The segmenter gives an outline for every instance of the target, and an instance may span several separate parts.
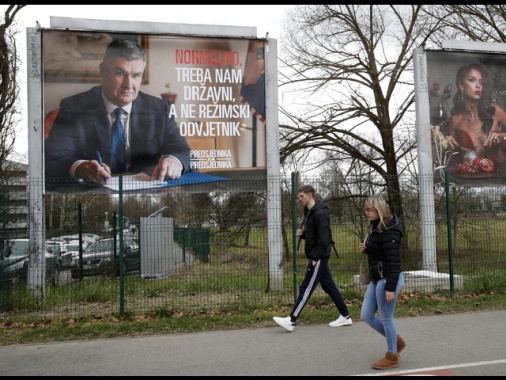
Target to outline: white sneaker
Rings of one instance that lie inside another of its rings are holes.
[[[335,327],[351,325],[352,324],[352,320],[351,317],[346,318],[341,315],[338,319],[329,323],[330,328],[331,327]]]
[[[293,331],[294,329],[294,324],[291,320],[290,316],[289,316],[285,318],[279,317],[273,317],[273,320],[279,325],[283,327],[289,331]]]

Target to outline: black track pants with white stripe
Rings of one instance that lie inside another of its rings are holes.
[[[345,317],[349,315],[349,312],[344,300],[333,279],[328,265],[329,257],[321,259],[313,266],[313,259],[309,260],[306,270],[305,276],[299,288],[299,293],[291,313],[290,316],[293,323],[300,315],[303,309],[309,300],[312,294],[318,285],[321,284],[322,288],[331,298],[335,304],[341,315]]]

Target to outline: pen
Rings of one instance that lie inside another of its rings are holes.
[[[96,151],[97,159],[100,165],[101,164],[102,166],[103,162],[102,157],[99,151]]]
[[[97,159],[97,160],[101,166],[103,163],[102,157],[99,151],[96,151]],[[107,181],[104,177],[104,181],[106,185],[107,183]]]

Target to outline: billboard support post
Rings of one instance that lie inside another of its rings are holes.
[[[42,87],[41,48],[41,32],[36,28],[27,28],[27,65],[28,119],[29,169],[29,232],[30,244],[27,287],[35,299],[43,299],[45,294],[45,284],[46,264],[44,248],[45,234],[43,191],[44,187],[43,164],[43,154],[41,145],[43,130],[41,112],[42,107],[41,100]]]
[[[279,155],[279,144],[278,95],[277,72],[277,40],[273,39],[267,39],[265,56],[266,66],[266,118],[267,122],[266,135],[267,169],[267,191],[268,213],[267,219],[268,229],[269,269],[269,278],[270,290],[280,291],[283,290],[282,249],[281,214],[281,181]]]
[[[437,271],[437,261],[435,220],[434,190],[433,167],[432,154],[430,136],[430,119],[428,111],[429,107],[426,56],[422,48],[416,48],[413,53],[416,115],[416,125],[418,150],[419,186],[420,220],[422,240],[423,256],[423,270]]]

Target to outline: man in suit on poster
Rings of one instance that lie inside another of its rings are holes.
[[[174,117],[169,115],[169,104],[162,99],[140,92],[142,77],[146,64],[146,57],[143,49],[135,41],[124,39],[115,39],[108,45],[103,60],[100,64],[100,73],[102,84],[84,92],[66,98],[61,101],[58,113],[45,143],[45,176],[56,182],[60,179],[72,179],[101,184],[115,174],[146,172],[153,180],[178,179],[181,175],[190,170],[190,148],[185,138],[181,135]],[[118,122],[121,126],[122,166],[116,167],[114,163],[114,130]]]

